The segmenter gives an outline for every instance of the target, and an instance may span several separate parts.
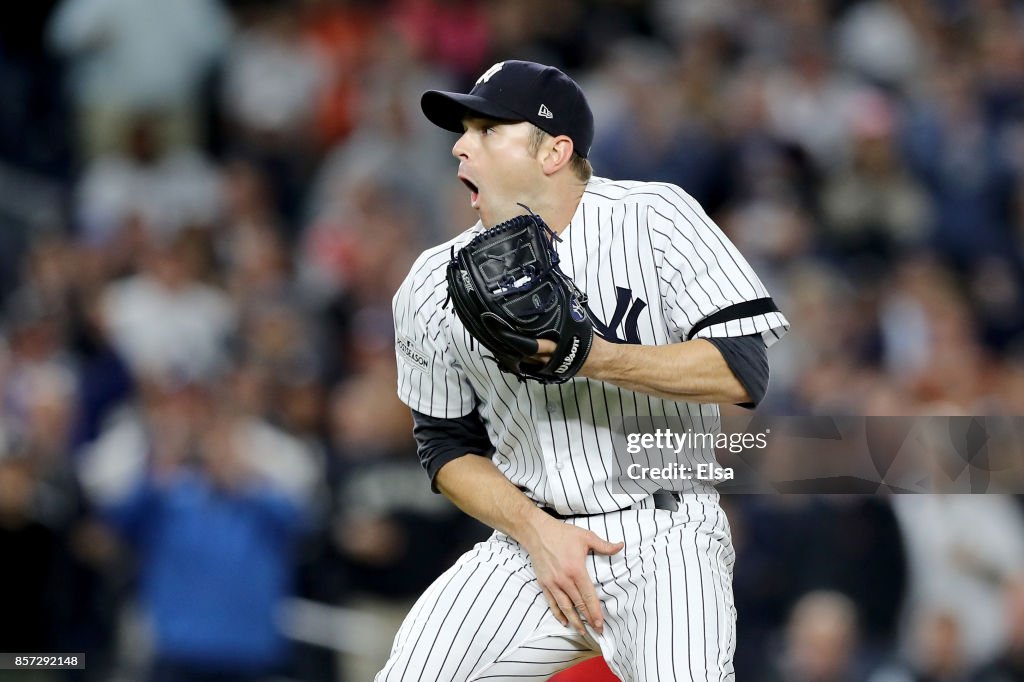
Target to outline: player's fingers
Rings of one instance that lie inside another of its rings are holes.
[[[572,586],[569,593],[563,590],[557,589],[552,592],[563,614],[565,614],[574,629],[585,637],[587,633],[581,617],[585,612],[585,603],[576,586]]]
[[[554,353],[558,345],[553,341],[546,339],[538,339],[537,341],[538,345],[537,354],[542,355]]]
[[[588,543],[591,550],[595,553],[603,555],[612,555],[617,553],[624,548],[624,542],[613,543],[604,539],[592,532],[590,532],[588,539]]]
[[[585,616],[587,620],[595,629],[598,633],[603,633],[603,614],[601,609],[601,605],[594,586],[588,576],[576,583],[583,602],[583,608],[582,612]]]
[[[568,620],[551,591],[546,588],[542,587],[543,593],[548,603],[552,613],[562,626],[568,626]]]
[[[528,357],[538,353],[539,345],[539,340],[525,336],[510,329],[496,325],[492,325],[494,334],[522,355]]]

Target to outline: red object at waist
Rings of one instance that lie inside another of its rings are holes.
[[[602,657],[597,656],[574,666],[550,678],[548,682],[619,682],[619,678],[613,674]]]

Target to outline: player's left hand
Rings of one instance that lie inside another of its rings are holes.
[[[597,378],[595,374],[596,370],[607,356],[609,351],[613,345],[595,333],[590,353],[580,369],[578,376],[586,376]],[[545,339],[538,339],[538,352],[529,358],[530,363],[547,364],[558,346],[555,342]]]
[[[552,354],[557,347],[556,343],[552,341],[544,339],[538,339],[538,352],[530,358],[532,361],[541,362],[546,362],[550,360]]]
[[[559,267],[559,256],[553,244],[561,239],[539,216],[520,204],[528,213],[508,220],[478,234],[458,251],[453,251],[446,272],[448,298],[467,332],[491,354],[487,356],[504,372],[543,383],[564,383],[576,375],[590,353],[595,328],[586,306],[587,297]],[[537,361],[538,337],[557,342],[544,348],[545,362]]]

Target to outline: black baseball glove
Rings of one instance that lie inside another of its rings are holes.
[[[560,238],[532,211],[480,233],[452,257],[447,269],[449,296],[459,317],[471,335],[491,352],[500,369],[522,379],[531,379],[545,383],[562,383],[572,378],[580,370],[592,347],[594,330],[586,305],[586,297],[561,270],[553,241]],[[549,361],[544,365],[526,361],[539,350],[537,339],[548,339],[558,344]]]

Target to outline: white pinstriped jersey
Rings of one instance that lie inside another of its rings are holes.
[[[705,432],[716,432],[720,421],[718,405],[668,401],[587,378],[577,378],[561,385],[545,385],[503,374],[467,332],[446,300],[445,270],[453,248],[459,249],[484,227],[479,223],[452,240],[423,252],[393,299],[400,398],[415,411],[439,418],[458,418],[478,409],[496,451],[492,459],[506,477],[532,499],[565,514],[590,514],[620,510],[645,496],[620,494],[611,483],[613,428],[616,416],[683,417]],[[587,295],[597,326],[607,338],[648,345],[661,345],[686,340],[697,326],[696,338],[760,334],[768,347],[784,335],[789,324],[780,312],[767,312],[701,325],[709,316],[737,304],[770,297],[747,262],[692,197],[676,186],[662,183],[612,181],[595,177],[590,180],[575,214],[556,245],[562,268]],[[703,452],[697,461],[711,461],[714,452]],[[710,484],[703,492],[715,496]]]

